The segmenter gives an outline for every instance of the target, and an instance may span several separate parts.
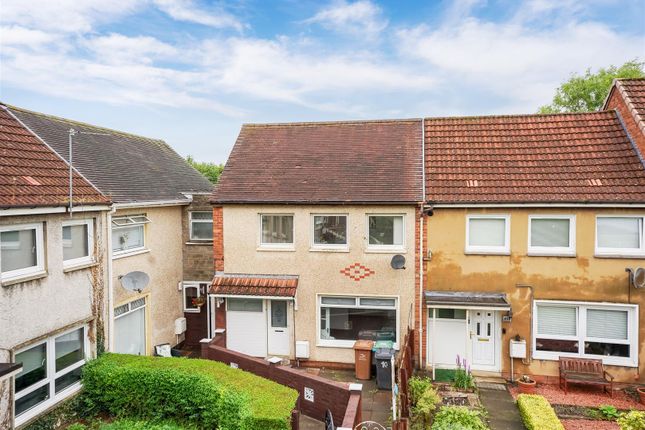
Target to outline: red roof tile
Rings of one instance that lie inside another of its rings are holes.
[[[69,202],[69,165],[52,150],[38,139],[6,110],[4,106],[0,106],[0,207],[6,208],[15,207],[66,206]],[[73,204],[76,206],[102,204],[107,204],[111,202],[75,171],[73,177]]]
[[[212,198],[214,203],[311,203],[315,204],[336,203],[412,203],[422,201],[421,120],[384,120],[370,121],[276,124],[243,126]]]
[[[295,297],[298,284],[298,277],[290,275],[253,275],[233,274],[215,275],[209,294],[223,295],[258,296],[285,297]]]
[[[619,90],[625,101],[629,107],[634,118],[637,122],[642,133],[645,133],[645,78],[640,79],[617,79],[615,82],[615,88]]]
[[[645,203],[645,170],[614,110],[581,114],[531,115],[451,118],[431,118],[425,120],[426,199],[431,203],[592,203]]]

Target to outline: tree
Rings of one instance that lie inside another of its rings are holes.
[[[573,74],[569,80],[565,82],[558,88],[551,104],[543,106],[537,112],[542,113],[583,112],[595,111],[601,109],[612,85],[613,80],[617,78],[638,78],[645,77],[644,63],[636,60],[631,60],[619,67],[613,66],[599,69],[596,73],[592,73],[591,69],[587,69],[583,76]]]
[[[195,161],[191,155],[186,156],[186,162],[194,168],[209,180],[211,183],[216,184],[224,168],[224,164],[218,164],[211,162],[201,162]]]

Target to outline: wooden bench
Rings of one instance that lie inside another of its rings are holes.
[[[613,383],[614,377],[603,369],[602,359],[593,359],[571,358],[559,357],[559,372],[560,388],[564,389],[565,394],[567,394],[569,383],[573,384],[586,385],[602,386],[604,391],[609,388],[610,397],[613,397]]]

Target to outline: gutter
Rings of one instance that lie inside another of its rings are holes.
[[[175,199],[171,200],[151,201],[132,202],[124,203],[116,203],[113,205],[115,210],[121,209],[132,208],[150,207],[171,206],[189,205],[192,201],[192,197],[191,199]]]
[[[609,208],[645,208],[645,203],[457,203],[453,204],[447,203],[436,203],[425,207],[429,209],[434,208],[521,208],[525,207],[540,208]]]

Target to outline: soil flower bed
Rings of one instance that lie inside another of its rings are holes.
[[[556,385],[539,384],[536,389],[536,394],[543,396],[553,405],[571,405],[586,406],[596,408],[601,405],[610,404],[619,409],[630,410],[628,409],[645,410],[645,406],[637,402],[628,395],[622,391],[614,391],[613,398],[597,389],[572,386],[567,394]],[[510,387],[509,390],[515,399],[520,392],[517,387]]]

